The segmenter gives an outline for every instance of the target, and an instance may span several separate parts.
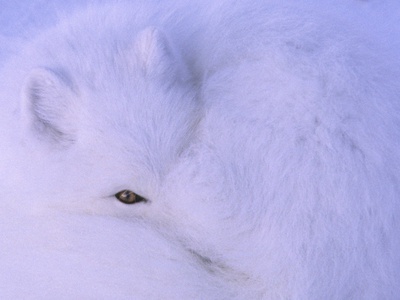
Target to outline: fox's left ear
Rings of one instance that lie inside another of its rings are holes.
[[[65,74],[46,68],[39,68],[32,71],[27,79],[23,93],[23,105],[22,110],[24,121],[27,122],[28,129],[33,131],[36,136],[51,142],[66,145],[73,143],[75,139],[75,129],[76,115],[74,118],[74,107],[77,96],[73,89],[71,82]]]
[[[183,79],[188,75],[187,69],[183,62],[182,58],[176,49],[171,44],[166,35],[158,29],[153,27],[148,27],[141,31],[137,36],[134,44],[136,57],[143,74],[146,76],[155,78],[160,77],[165,80],[164,76],[176,79],[176,77]]]

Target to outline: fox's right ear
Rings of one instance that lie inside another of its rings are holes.
[[[61,144],[66,146],[74,142],[76,138],[76,132],[74,122],[74,105],[77,101],[74,101],[77,96],[70,81],[66,75],[61,72],[57,72],[50,69],[40,68],[32,71],[27,80],[23,92],[23,117],[27,122],[27,126],[35,132],[38,137],[43,138],[52,142]]]

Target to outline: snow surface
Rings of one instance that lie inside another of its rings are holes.
[[[83,213],[81,209],[75,212],[73,204],[59,207],[53,205],[53,199],[62,199],[62,195],[56,194],[32,198],[30,191],[47,177],[36,174],[34,178],[27,176],[30,172],[29,162],[26,163],[26,173],[21,174],[12,166],[18,163],[19,148],[9,147],[14,142],[14,133],[1,128],[0,136],[5,143],[0,144],[1,189],[0,200],[0,299],[201,299],[212,299],[224,283],[215,282],[216,278],[205,269],[203,273],[194,262],[189,264],[188,253],[162,229],[141,219],[110,215],[91,210],[89,205]],[[40,33],[43,29],[55,24],[61,16],[67,15],[93,1],[70,0],[66,1],[50,0],[28,0],[14,1],[0,0],[0,67],[2,67],[12,55],[18,53],[25,42]],[[355,0],[343,10],[338,4],[338,14],[343,18],[365,18],[365,32],[375,27],[369,20],[387,22],[400,21],[400,5],[395,1]],[[12,123],[13,113],[5,110],[0,112],[1,124]],[[348,7],[363,10],[365,14],[353,13]],[[381,37],[383,42],[393,39],[392,35]],[[116,202],[114,206],[123,209],[123,205]],[[227,299],[238,295],[225,294]],[[374,16],[371,20],[364,17],[369,15]],[[155,278],[161,279],[156,282],[150,279]],[[50,177],[48,183],[53,184]]]

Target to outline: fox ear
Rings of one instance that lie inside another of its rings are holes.
[[[135,52],[139,66],[143,73],[147,76],[155,78],[160,77],[163,79],[166,77],[176,79],[176,77],[181,77],[185,76],[187,71],[185,69],[180,56],[173,48],[165,34],[156,28],[152,27],[149,27],[139,32],[135,41]]]
[[[28,126],[35,131],[37,135],[50,141],[67,145],[74,142],[75,138],[75,127],[73,124],[74,119],[73,114],[73,108],[74,98],[77,97],[73,90],[72,85],[67,76],[61,72],[57,72],[49,69],[41,68],[32,71],[26,83],[24,91],[24,104],[23,113],[25,114],[24,118],[28,121]]]

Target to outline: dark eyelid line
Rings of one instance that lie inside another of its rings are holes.
[[[112,197],[114,197],[119,201],[125,204],[135,204],[141,202],[148,202],[148,199],[128,189],[123,189],[113,195]],[[135,198],[135,200],[131,202],[122,200],[121,197],[126,192],[130,194],[133,194]]]

